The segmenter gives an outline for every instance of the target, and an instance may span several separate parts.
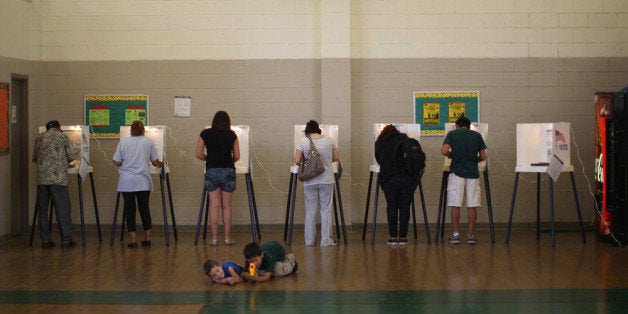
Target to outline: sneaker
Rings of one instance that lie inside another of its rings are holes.
[[[452,237],[448,239],[448,243],[451,244],[460,244],[460,239],[459,234],[452,234]]]
[[[63,243],[62,242],[61,247],[68,248],[74,247],[76,246],[76,242],[75,241],[71,241],[67,243]]]
[[[398,242],[399,247],[400,246],[404,246],[408,244],[408,240],[405,238],[400,238]]]
[[[41,247],[45,249],[47,248],[51,248],[55,247],[55,243],[52,241],[48,242],[46,242],[41,244]]]
[[[476,238],[473,234],[469,234],[468,236],[467,234],[467,244],[471,245],[476,244]]]
[[[323,240],[320,245],[321,247],[332,246],[336,246],[337,244],[338,243],[334,240],[330,238]]]
[[[387,245],[392,246],[397,246],[399,244],[397,239],[393,238],[391,238],[387,240]]]
[[[296,260],[295,259],[294,264],[292,271],[292,274],[296,273],[298,269],[298,264]]]

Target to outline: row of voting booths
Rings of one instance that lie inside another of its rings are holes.
[[[550,177],[549,186],[551,238],[552,246],[555,246],[553,184],[561,173],[569,173],[572,185],[578,219],[582,233],[582,240],[586,243],[570,154],[570,124],[563,122],[558,123],[524,123],[516,125],[517,153],[514,183],[505,243],[509,242],[519,177],[521,173],[535,173],[537,180],[537,238],[540,237],[540,176],[546,172]],[[62,126],[62,130],[71,140],[76,159],[68,169],[69,175],[77,175],[83,246],[86,245],[82,183],[88,176],[90,180],[99,241],[102,239],[92,168],[89,162],[89,126],[78,126]],[[160,177],[161,195],[166,245],[170,244],[169,237],[168,204],[170,208],[170,216],[175,242],[178,239],[165,145],[166,126],[146,126],[146,136],[152,139],[165,166],[158,168],[151,166],[151,173]],[[250,129],[249,125],[235,125],[231,127],[238,137],[240,145],[240,160],[236,162],[236,173],[245,175],[251,227],[251,235],[254,243],[262,240],[252,178],[252,166],[249,153]],[[366,236],[372,188],[375,182],[375,189],[373,207],[371,244],[374,244],[379,196],[379,166],[374,157],[370,170],[362,235],[363,242]],[[290,245],[292,241],[296,195],[298,167],[294,164],[289,167],[290,176],[284,228],[284,239]],[[345,244],[348,242],[339,180],[342,172],[341,163],[335,162],[333,166],[335,182],[333,201],[336,235],[340,241],[341,229]],[[443,157],[442,177],[437,215],[435,242],[444,236],[447,197],[446,189],[450,163],[450,159]],[[194,244],[198,243],[204,217],[203,239],[206,239],[209,210],[209,194],[203,184]],[[488,159],[478,164],[484,184],[489,220],[491,243],[495,243],[488,165]],[[420,124],[409,124],[391,123],[401,132],[420,141],[421,129]],[[422,183],[418,186],[421,202],[427,241],[431,244],[431,239]],[[338,143],[339,125],[319,125],[324,134],[330,136]],[[471,129],[480,133],[488,145],[488,123],[472,123]],[[305,125],[295,125],[293,135],[294,151],[304,134]],[[120,194],[117,193],[115,204],[110,245],[114,243]],[[388,123],[375,123],[373,129],[373,144],[382,130]],[[49,209],[39,209],[36,205],[32,226],[30,244],[32,244],[38,209],[54,211],[51,203]],[[417,237],[417,229],[414,196],[411,209],[415,240]],[[130,126],[121,126],[119,138],[130,137]],[[455,128],[455,124],[449,123],[444,126],[447,133]],[[124,219],[121,220],[121,242],[124,235]],[[45,127],[40,127],[39,132],[45,132]],[[51,215],[48,224],[53,224]]]
[[[89,127],[84,125],[74,125],[70,126],[61,126],[61,129],[70,140],[74,154],[75,160],[69,164],[68,170],[68,174],[77,177],[80,220],[82,240],[82,245],[86,246],[83,193],[83,184],[85,179],[89,177],[99,242],[102,242],[102,236],[96,190],[94,183],[93,168],[90,164],[90,134]],[[167,194],[169,202],[172,225],[175,241],[178,240],[169,173],[170,172],[166,158],[165,137],[166,126],[145,126],[145,136],[152,140],[157,150],[158,154],[160,160],[164,161],[164,166],[161,168],[157,168],[151,165],[150,172],[153,175],[158,175],[160,179],[162,207],[163,211],[166,245],[170,245],[169,236],[165,184],[167,185]],[[52,227],[52,217],[54,213],[54,205],[51,201],[48,208],[42,209],[35,205],[30,237],[29,245],[32,245],[39,210],[49,210],[50,212],[48,224]],[[117,215],[119,206],[120,192],[118,192],[115,203],[111,236],[110,245],[113,245],[115,237]],[[130,131],[130,126],[120,126],[120,139],[131,136]],[[125,220],[122,218],[121,229],[121,241],[123,240],[124,234]],[[42,125],[39,129],[39,134],[47,131]]]

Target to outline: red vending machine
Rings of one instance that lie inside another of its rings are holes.
[[[626,201],[628,194],[628,116],[626,112],[628,106],[627,102],[628,92],[596,92],[595,97],[596,121],[595,178],[596,184],[595,199],[596,213],[596,233],[601,240],[611,240],[619,245],[626,245],[628,241],[628,211]]]

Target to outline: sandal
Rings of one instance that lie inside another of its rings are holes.
[[[230,239],[225,239],[224,241],[225,245],[234,245],[235,243],[235,241]]]
[[[213,240],[210,240],[209,244],[212,246],[216,246],[218,245],[218,241],[215,239],[211,239]]]

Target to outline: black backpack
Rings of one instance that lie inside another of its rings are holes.
[[[404,139],[399,142],[394,149],[395,155],[394,166],[396,173],[402,173],[407,175],[418,183],[418,182],[422,175],[425,164],[426,157],[419,142],[415,139],[404,135]]]

